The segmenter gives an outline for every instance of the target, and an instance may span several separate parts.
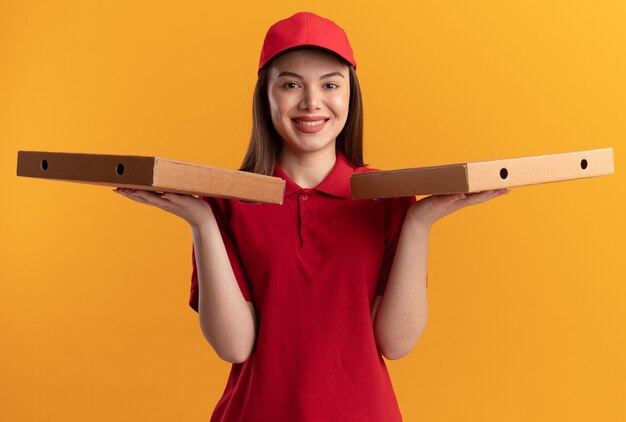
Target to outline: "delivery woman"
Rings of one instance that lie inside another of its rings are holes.
[[[363,113],[354,55],[345,32],[333,22],[311,13],[298,13],[273,25],[267,32],[262,48],[253,103],[253,127],[249,149],[240,169],[283,178],[287,182],[283,205],[257,204],[235,200],[143,191],[116,190],[132,199],[178,215],[190,224],[193,234],[191,307],[198,311],[201,330],[220,358],[233,363],[227,384],[210,420],[215,421],[319,422],[324,421],[401,421],[401,415],[383,357],[395,360],[408,354],[419,338],[427,322],[427,251],[430,228],[437,220],[466,206],[481,203],[509,191],[430,196],[417,201],[414,197],[373,200],[351,200],[350,175],[373,170],[363,163],[362,148]]]

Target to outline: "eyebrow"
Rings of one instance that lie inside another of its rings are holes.
[[[287,71],[282,71],[277,77],[277,78],[283,76],[290,76],[301,79],[304,79],[303,76],[296,73]],[[332,72],[321,76],[320,79],[328,78],[334,76],[339,76],[345,79],[345,78],[342,73],[335,71],[337,72]]]

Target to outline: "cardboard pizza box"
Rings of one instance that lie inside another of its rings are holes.
[[[17,175],[21,176],[144,190],[229,198],[252,202],[282,204],[286,182],[281,178],[187,162],[152,156],[116,155],[35,151],[18,151]]]
[[[355,174],[351,176],[352,199],[380,198],[455,193],[468,193],[545,183],[609,175],[614,173],[613,148],[605,148],[592,150],[526,157],[412,168]]]

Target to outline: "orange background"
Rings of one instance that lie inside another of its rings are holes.
[[[385,169],[506,158],[614,147],[617,173],[612,176],[516,188],[507,196],[457,212],[433,226],[429,254],[429,323],[412,354],[388,364],[405,421],[553,421],[626,420],[626,272],[624,255],[626,184],[620,164],[626,137],[626,4],[620,0],[494,2],[490,1],[349,3],[332,1],[298,2],[109,1],[6,1],[0,2],[0,179],[3,197],[0,209],[0,420],[13,421],[206,421],[224,388],[230,365],[219,359],[201,334],[196,314],[187,306],[191,269],[191,233],[186,223],[172,214],[128,200],[103,187],[15,177],[17,150],[31,150],[159,156],[237,169],[247,147],[251,121],[251,101],[261,43],[269,24],[304,9],[329,17],[346,29],[355,51],[365,104],[365,159],[372,166]]]

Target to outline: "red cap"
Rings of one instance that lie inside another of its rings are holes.
[[[309,12],[299,12],[288,18],[277,22],[270,27],[265,37],[260,57],[258,72],[271,60],[284,51],[300,46],[315,46],[331,51],[345,59],[356,69],[356,63],[353,56],[353,52],[346,34],[343,29],[330,20]]]

